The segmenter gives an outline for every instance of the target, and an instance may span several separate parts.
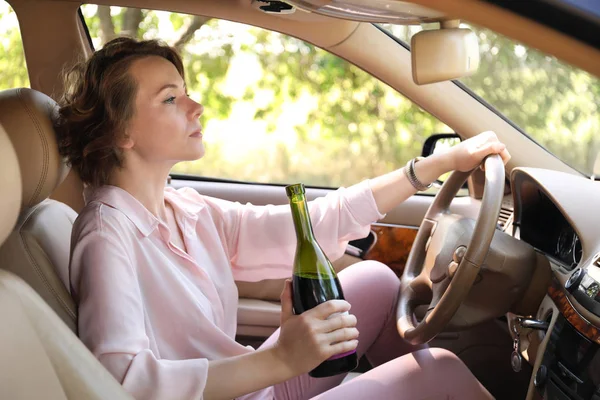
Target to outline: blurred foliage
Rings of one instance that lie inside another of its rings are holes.
[[[600,151],[600,80],[583,71],[570,66],[540,52],[520,45],[491,31],[479,28],[473,28],[479,37],[481,58],[480,67],[475,75],[461,80],[465,85],[496,108],[542,146],[574,168],[591,176],[595,159]]]
[[[18,87],[30,87],[29,78],[26,72],[26,65],[20,33],[15,13],[4,1],[4,5],[0,3],[0,90],[8,89]]]
[[[433,133],[451,132],[449,128],[388,86],[348,62],[295,38],[249,26],[218,20],[199,20],[187,15],[143,10],[137,33],[139,38],[159,38],[181,49],[186,71],[186,78],[191,97],[205,105],[203,118],[207,153],[201,160],[177,164],[172,172],[239,180],[272,183],[304,182],[309,185],[330,186],[348,185],[402,166],[409,159],[419,154],[426,138]],[[477,74],[463,80],[468,87],[495,107],[541,144],[566,162],[589,174],[600,145],[594,134],[599,131],[600,88],[598,79],[547,56],[519,45],[488,30],[474,28],[479,37],[482,61]],[[5,88],[28,85],[18,27],[2,23],[3,31],[0,62],[0,87]],[[81,7],[95,47],[101,48],[103,39],[120,35],[126,16],[124,8],[112,7],[101,22],[100,7],[86,5]],[[382,25],[383,29],[408,42],[415,30],[410,27]],[[12,10],[0,8],[0,22],[11,16]],[[186,29],[194,31],[185,37]]]

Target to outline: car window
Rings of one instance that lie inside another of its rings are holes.
[[[519,127],[526,134],[542,146],[567,164],[587,175],[592,175],[595,163],[600,167],[600,94],[600,79],[576,67],[571,66],[543,53],[487,29],[462,23],[461,26],[470,28],[477,34],[480,50],[480,67],[474,75],[460,79],[462,83]],[[427,24],[423,26],[396,26],[388,24],[380,24],[382,28],[404,42],[409,43],[412,36],[422,29],[438,28],[440,24]]]
[[[30,86],[23,49],[22,41],[18,21],[14,11],[6,1],[0,0],[0,39],[0,71],[0,90],[21,87],[28,87]]]
[[[301,182],[312,186],[331,187],[346,186],[402,166],[411,158],[420,155],[424,141],[432,134],[452,132],[449,128],[388,86],[344,60],[303,41],[281,34],[234,22],[165,12],[86,5],[81,8],[95,47],[99,48],[109,39],[124,32],[143,38],[160,38],[180,49],[186,68],[188,88],[192,98],[206,106],[202,121],[207,152],[201,160],[176,164],[173,173],[260,183],[280,183]]]

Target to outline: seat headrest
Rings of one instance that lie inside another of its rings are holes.
[[[42,93],[28,88],[19,88],[0,91],[0,123],[4,128],[10,139],[16,152],[20,169],[22,184],[22,210],[31,207],[46,199],[65,178],[70,169],[58,152],[58,145],[53,124],[53,117],[58,109],[54,100]]]
[[[0,126],[0,188],[2,194],[0,196],[0,245],[7,238],[12,231],[20,212],[22,191],[21,176],[17,156],[11,141],[2,126]]]

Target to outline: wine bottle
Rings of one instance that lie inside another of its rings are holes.
[[[315,239],[305,196],[304,184],[294,184],[286,187],[286,193],[289,199],[294,224],[297,238],[297,245],[293,267],[292,286],[292,294],[294,313],[300,314],[328,300],[344,299],[342,288],[331,263]],[[308,374],[313,377],[325,377],[348,372],[356,368],[358,364],[356,350],[335,355],[323,362]]]

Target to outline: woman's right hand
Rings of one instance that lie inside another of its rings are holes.
[[[278,357],[284,365],[292,371],[294,375],[298,375],[309,372],[321,363],[334,355],[350,351],[356,349],[358,342],[357,338],[359,333],[356,327],[357,320],[355,316],[350,314],[342,314],[350,309],[350,304],[343,300],[332,300],[321,304],[299,315],[294,315],[292,303],[292,289],[291,280],[286,280],[281,297],[282,312],[281,317],[281,327],[279,337],[274,349]],[[336,313],[340,314],[329,318]]]

